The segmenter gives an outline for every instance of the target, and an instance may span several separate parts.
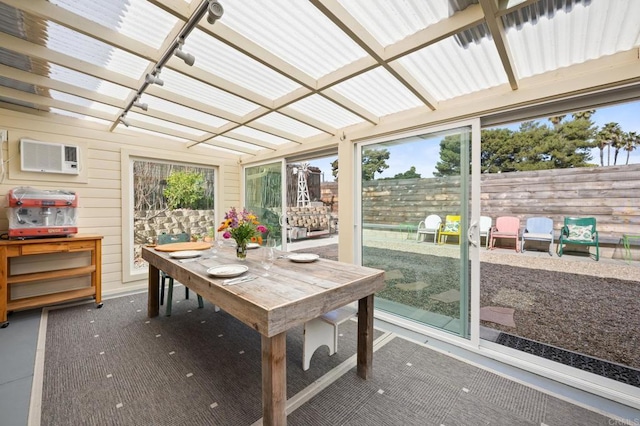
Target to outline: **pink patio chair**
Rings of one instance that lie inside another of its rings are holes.
[[[496,219],[496,225],[491,229],[489,249],[495,249],[495,241],[497,238],[510,239],[515,239],[515,251],[518,252],[520,247],[519,240],[520,219],[516,217],[503,216]]]

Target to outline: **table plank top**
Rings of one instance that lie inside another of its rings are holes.
[[[218,250],[215,258],[211,258],[212,253],[206,251],[201,259],[181,262],[169,257],[168,253],[158,252],[152,248],[144,247],[142,253],[144,259],[229,313],[269,338],[310,319],[371,294],[384,288],[384,271],[356,265],[324,259],[309,263],[296,263],[286,258],[277,258],[267,277],[261,276],[264,272],[260,264],[261,253],[264,248],[250,251],[246,260],[242,262],[236,259],[234,247],[224,247]],[[223,286],[224,279],[211,276],[206,272],[209,267],[240,263],[249,266],[249,271],[245,274],[256,275],[257,279],[247,282],[233,285]]]

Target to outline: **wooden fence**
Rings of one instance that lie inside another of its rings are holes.
[[[527,218],[537,216],[551,217],[557,232],[561,227],[565,216],[596,217],[598,230],[602,241],[617,242],[623,234],[640,235],[640,164],[570,169],[560,169],[483,175],[481,181],[481,214],[492,217],[494,221],[498,216],[515,216],[520,218],[523,225]],[[445,215],[458,213],[460,208],[459,177],[369,181],[363,183],[364,223],[386,225],[416,225],[429,214]],[[335,208],[337,212],[337,187],[329,189],[323,183],[322,198],[326,203],[333,196]]]

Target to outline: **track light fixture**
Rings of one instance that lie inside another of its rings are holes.
[[[126,118],[125,114],[124,114],[120,116],[119,119],[120,122],[127,127],[131,126],[130,125],[130,123]]]
[[[135,101],[134,101],[132,105],[136,107],[140,108],[145,111],[149,110],[148,109],[148,104],[146,103],[141,103],[137,100]]]
[[[174,51],[174,55],[181,59],[189,66],[193,66],[195,61],[195,57],[191,54],[187,53],[182,50],[182,47],[184,43],[184,39],[180,38],[179,40],[178,38],[178,45],[176,49]]]
[[[148,73],[145,78],[145,82],[149,84],[156,84],[160,86],[164,86],[164,81],[161,79],[159,77],[160,70],[158,68],[155,73],[155,75]]]
[[[216,20],[217,20],[223,15],[224,11],[223,6],[217,1],[213,0],[209,2],[207,9],[208,11],[207,20],[209,24],[214,24]]]

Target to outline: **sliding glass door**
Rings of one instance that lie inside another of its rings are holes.
[[[282,242],[281,220],[283,212],[283,178],[284,160],[276,162],[247,167],[244,168],[245,185],[244,190],[245,207],[256,214],[260,223],[266,226],[269,231],[269,236],[276,239],[279,247]]]
[[[359,144],[356,153],[360,179],[360,192],[359,254],[363,265],[386,270],[386,288],[376,295],[376,309],[410,321],[465,338],[470,337],[470,286],[472,271],[475,277],[478,273],[478,247],[477,211],[472,208],[471,173],[471,146],[475,128],[479,127],[475,120],[467,125],[408,134],[391,139]]]

